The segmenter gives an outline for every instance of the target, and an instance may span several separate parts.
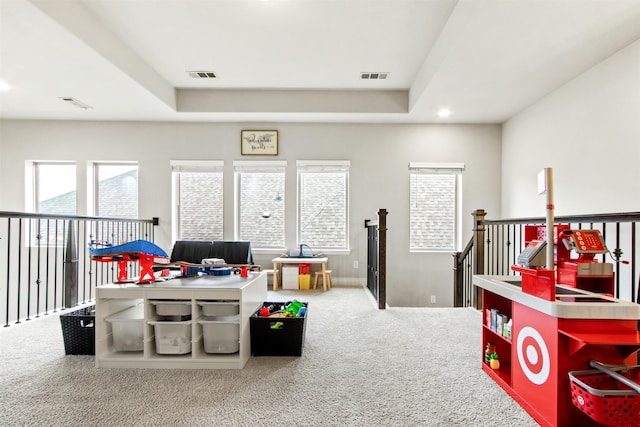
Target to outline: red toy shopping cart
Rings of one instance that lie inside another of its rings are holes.
[[[636,427],[640,425],[640,365],[632,366],[604,365],[596,361],[591,361],[590,364],[595,370],[574,371],[569,372],[572,401],[575,406],[595,421],[605,426],[630,427]]]

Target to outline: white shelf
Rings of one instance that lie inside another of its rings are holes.
[[[267,281],[265,272],[252,272],[247,279],[236,276],[205,276],[193,278],[183,278],[145,285],[128,284],[124,285],[111,284],[98,287],[96,291],[96,350],[95,355],[96,367],[113,368],[207,369],[242,369],[250,357],[250,333],[249,318],[267,299]],[[187,354],[157,354],[156,349],[154,325],[149,323],[164,318],[156,314],[156,305],[152,302],[177,300],[190,305],[191,351]],[[131,352],[115,350],[111,324],[105,320],[108,316],[138,304],[144,304],[144,326],[143,351]],[[212,321],[223,324],[238,324],[238,351],[233,353],[205,353],[202,325],[200,321]],[[219,319],[203,316],[203,301],[213,305],[218,304],[224,315],[229,310],[238,312],[237,320],[230,321],[227,315]]]

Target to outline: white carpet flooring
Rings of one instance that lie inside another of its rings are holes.
[[[379,311],[366,289],[336,287],[325,293],[317,291],[295,292],[289,291],[269,292],[269,301],[284,301],[296,298],[310,303],[302,357],[252,357],[243,370],[97,369],[92,356],[65,356],[59,316],[53,315],[0,329],[0,426],[247,426],[273,427],[298,426],[538,426],[536,422],[481,370],[481,314],[473,309],[451,308],[394,308]]]

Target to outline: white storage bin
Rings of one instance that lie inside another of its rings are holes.
[[[204,350],[207,353],[235,353],[239,351],[239,322],[226,322],[201,320],[199,323],[202,325],[203,332]]]
[[[222,317],[234,316],[239,314],[239,302],[235,301],[198,301],[198,304],[201,306],[203,315],[211,318]]]
[[[144,347],[144,305],[140,304],[109,316],[104,319],[111,324],[114,348],[117,351],[143,351]]]
[[[187,354],[191,352],[191,339],[192,335],[191,331],[192,325],[192,321],[149,321],[148,323],[154,326],[156,352],[159,354]]]
[[[183,300],[150,300],[149,302],[155,306],[155,311],[158,316],[180,316],[191,315],[191,301]]]
[[[284,266],[282,269],[282,288],[285,289],[295,289],[295,290],[299,289],[299,270],[297,265],[295,266]]]

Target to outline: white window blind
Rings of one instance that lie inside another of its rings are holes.
[[[174,240],[223,240],[224,234],[224,213],[223,170],[224,162],[216,160],[171,160],[173,187],[173,219],[172,224]]]
[[[308,161],[302,160],[297,162],[298,178],[298,233],[297,242],[309,244],[315,251],[340,250],[348,250],[349,240],[348,217],[349,161],[329,161],[325,160],[315,161]]]
[[[413,163],[409,163],[410,178],[410,251],[414,252],[429,251],[455,251],[458,245],[458,232],[460,220],[459,207],[462,179],[461,175],[464,170],[464,163]]]
[[[234,166],[236,197],[235,210],[236,208],[235,238],[239,240],[251,240],[252,249],[261,250],[283,250],[285,246],[285,185],[286,161],[235,161]]]

